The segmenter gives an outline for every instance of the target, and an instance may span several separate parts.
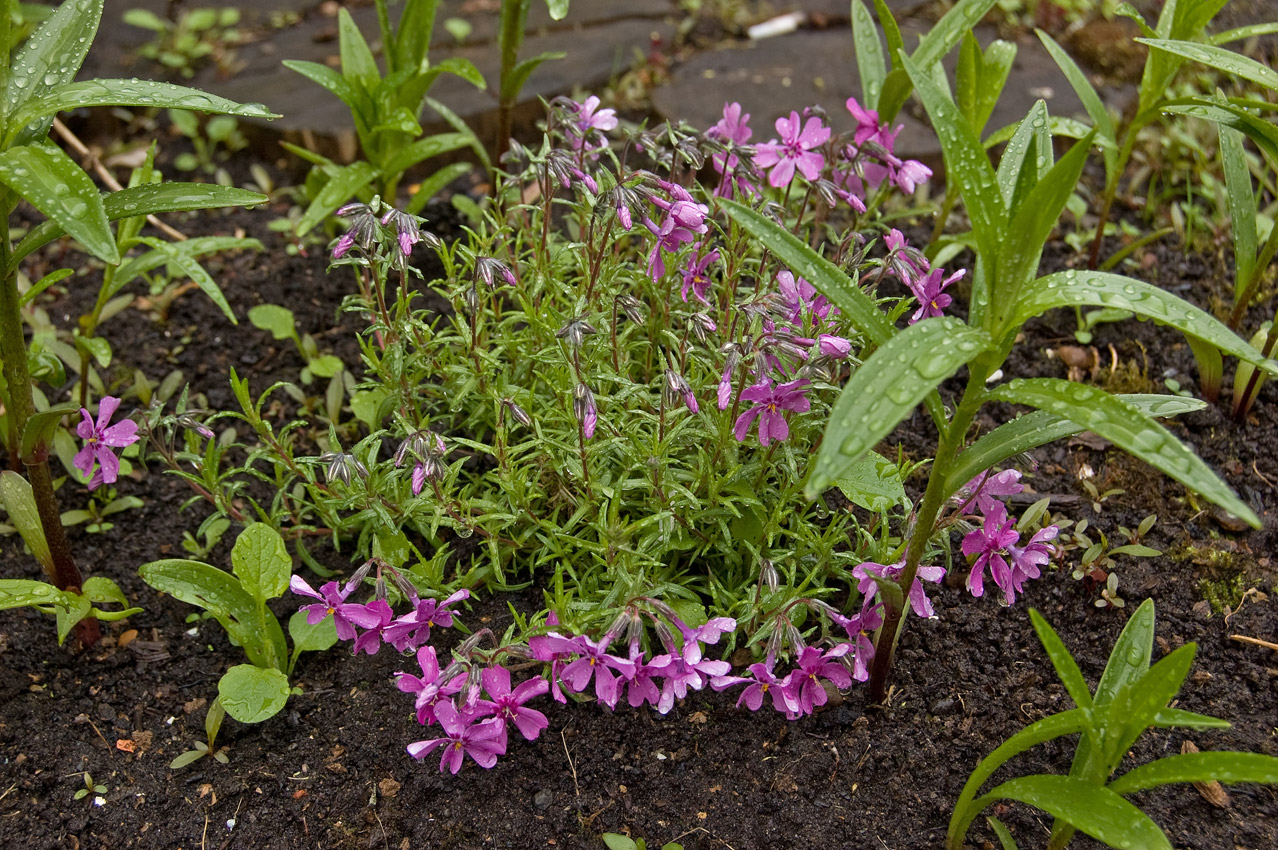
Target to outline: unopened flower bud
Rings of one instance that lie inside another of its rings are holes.
[[[532,419],[526,411],[511,399],[507,398],[502,400],[502,404],[516,422],[525,427],[532,427]]]
[[[774,564],[770,559],[765,558],[761,560],[760,569],[760,574],[763,584],[771,591],[777,591],[779,584],[778,576]]]
[[[688,325],[689,329],[698,342],[703,344],[707,341],[709,333],[713,332],[717,330],[717,325],[711,317],[705,312],[698,312],[691,315],[688,320]]]
[[[617,296],[616,302],[621,311],[635,324],[642,324],[646,318],[646,308],[640,300],[633,296],[626,294]]]
[[[800,630],[791,622],[786,622],[786,637],[792,651],[797,654],[802,652],[806,645]]]
[[[349,594],[361,584],[371,571],[373,567],[377,565],[377,559],[370,559],[359,567],[346,583],[343,589],[345,593]]]
[[[583,344],[585,336],[593,335],[599,332],[582,316],[577,316],[565,323],[556,333],[556,337],[567,341],[571,347],[578,348]]]
[[[475,274],[477,279],[490,289],[495,289],[497,285],[496,279],[500,277],[508,284],[512,286],[516,285],[516,278],[510,268],[500,261],[493,257],[476,257],[475,264]]]
[[[583,383],[578,383],[573,390],[573,406],[574,414],[581,425],[583,435],[585,439],[591,439],[596,429],[597,423],[597,408],[592,391]]]
[[[330,484],[339,481],[348,486],[352,483],[352,471],[362,479],[368,479],[368,470],[360,461],[351,454],[340,452],[329,452],[320,456],[320,461],[327,464],[326,471],[326,481]]]

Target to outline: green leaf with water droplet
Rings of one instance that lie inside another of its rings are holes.
[[[805,278],[833,303],[858,331],[880,346],[893,336],[895,330],[872,299],[863,292],[854,280],[838,266],[821,256],[801,240],[775,222],[756,211],[740,203],[725,199],[720,202],[730,218],[771,251],[797,276]]]
[[[66,0],[30,37],[11,61],[4,107],[6,122],[5,146],[28,144],[44,138],[52,121],[51,114],[34,126],[18,124],[12,119],[29,100],[71,81],[77,74],[96,34],[103,10],[103,0]]]
[[[1198,752],[1169,756],[1135,768],[1109,784],[1110,790],[1124,795],[1168,784],[1217,781],[1228,784],[1248,782],[1273,784],[1278,782],[1278,758],[1260,754],[1232,752]]]
[[[1059,379],[1040,378],[1014,380],[986,392],[988,399],[1026,405],[1048,411],[1073,422],[1122,448],[1255,527],[1260,527],[1259,518],[1203,461],[1156,421],[1134,406],[1099,389]]]
[[[1163,103],[1160,108],[1167,113],[1188,115],[1231,127],[1247,135],[1262,151],[1271,163],[1278,162],[1278,126],[1248,111],[1246,107],[1227,99],[1190,97]]]
[[[264,668],[246,664],[231,667],[218,683],[219,698],[227,713],[241,723],[259,723],[279,713],[286,703],[289,695],[289,683],[286,674],[273,668]]]
[[[255,103],[243,104],[192,88],[168,83],[131,79],[97,79],[88,81],[61,84],[38,97],[30,98],[10,119],[18,127],[68,109],[96,106],[138,106],[150,108],[174,108],[247,117],[270,119],[280,117],[262,105]]]
[[[878,32],[873,19],[863,0],[851,0],[851,24],[857,67],[862,87],[862,103],[866,109],[872,108],[877,104],[887,72],[887,67]]]
[[[1250,279],[1257,259],[1257,232],[1256,223],[1258,212],[1243,144],[1243,133],[1223,124],[1217,124],[1220,143],[1220,156],[1225,177],[1227,200],[1233,234],[1235,266],[1234,296],[1237,301]]]
[[[1165,51],[1250,81],[1267,88],[1278,91],[1278,72],[1260,62],[1230,50],[1212,45],[1178,40],[1137,38],[1133,40],[1159,51]]]
[[[1049,35],[1041,30],[1034,30],[1073,88],[1091,119],[1097,132],[1097,140],[1103,141],[1102,150],[1108,181],[1117,165],[1117,139],[1113,122],[1103,102],[1086,75],[1063,48]]]
[[[981,257],[994,258],[1001,243],[1008,216],[995,173],[983,146],[948,95],[930,79],[930,65],[918,65],[903,56],[903,64],[923,103],[943,149],[947,180],[951,180],[959,191],[967,208]]]
[[[1070,776],[1035,775],[1008,780],[974,802],[983,808],[999,800],[1015,800],[1045,811],[1112,847],[1124,850],[1171,850],[1172,845],[1158,825],[1134,805],[1106,787],[1094,785]]]
[[[1261,367],[1271,374],[1278,375],[1278,363],[1262,357],[1258,351],[1209,314],[1173,294],[1154,286],[1128,277],[1097,271],[1070,271],[1042,276],[1023,290],[1009,320],[1011,326],[1018,327],[1030,319],[1054,308],[1093,305],[1122,310],[1172,326],[1188,336],[1196,338],[1240,359]]]
[[[231,555],[234,574],[240,580],[242,588],[259,601],[263,601],[281,596],[287,590],[292,571],[292,560],[279,533],[265,523],[253,523],[245,528],[236,539]]]
[[[990,342],[987,334],[951,317],[928,318],[905,329],[877,349],[853,374],[836,403],[830,417],[818,456],[806,486],[807,498],[813,499],[848,471],[854,462],[886,436],[905,418],[944,380],[987,348]]]
[[[1037,410],[1025,414],[986,433],[960,454],[947,473],[943,492],[948,498],[966,483],[982,473],[1023,452],[1081,432],[1085,429],[1069,420],[1043,410]],[[1149,416],[1165,418],[1203,409],[1207,405],[1201,400],[1168,395],[1146,394],[1132,394],[1117,396]]]
[[[55,145],[41,143],[14,147],[0,153],[0,180],[79,242],[92,255],[110,264],[119,264],[120,258],[99,191],[93,181],[68,155]]]
[[[873,451],[853,462],[835,482],[838,488],[849,501],[873,513],[885,513],[898,505],[907,504],[907,499],[897,464]]]

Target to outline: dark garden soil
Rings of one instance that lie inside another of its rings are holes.
[[[512,738],[509,754],[488,772],[469,764],[455,778],[408,757],[404,746],[426,736],[392,676],[413,663],[390,652],[354,659],[339,650],[303,657],[295,678],[302,691],[277,718],[253,727],[227,721],[219,738],[230,764],[204,759],[175,772],[168,763],[202,737],[205,711],[223,671],[243,658],[213,620],[186,621],[194,609],[152,592],[137,576],[137,566],[157,558],[186,556],[179,543],[206,515],[202,505],[178,512],[191,490],[155,468],[120,482],[119,491],[146,501],[105,533],[69,532],[82,568],[115,580],[145,612],[105,628],[107,638],[85,653],[55,646],[52,620],[29,611],[0,612],[0,848],[368,848],[598,848],[602,832],[626,832],[655,846],[675,839],[688,848],[873,848],[911,850],[942,847],[951,807],[975,763],[1025,724],[1072,706],[1031,630],[1026,609],[1036,607],[1054,624],[1094,685],[1127,613],[1097,604],[1100,587],[1071,577],[1072,564],[1045,574],[1011,610],[948,585],[935,591],[936,620],[911,620],[902,641],[889,706],[867,706],[865,688],[855,687],[815,716],[795,722],[734,708],[735,694],[696,693],[663,717],[649,710],[549,705],[550,728],[533,744]],[[1037,450],[1028,483],[1065,519],[1088,520],[1117,546],[1119,525],[1133,528],[1151,512],[1159,519],[1146,541],[1164,556],[1120,559],[1116,567],[1127,612],[1148,597],[1158,604],[1157,657],[1191,640],[1200,650],[1178,707],[1229,719],[1230,730],[1195,733],[1153,731],[1135,746],[1126,767],[1179,751],[1187,739],[1202,749],[1278,753],[1278,651],[1232,639],[1237,635],[1278,641],[1274,586],[1278,571],[1278,391],[1270,384],[1245,424],[1232,422],[1221,404],[1168,424],[1257,509],[1266,525],[1252,532],[1124,454],[1087,435]],[[250,377],[256,395],[276,380],[296,380],[303,363],[295,349],[242,321],[233,326],[197,291],[180,296],[164,316],[143,300],[103,325],[123,377],[140,368],[156,384],[175,368],[218,410],[236,408],[227,379],[230,368]],[[359,362],[355,317],[338,306],[355,288],[345,272],[326,275],[322,249],[292,257],[267,225],[280,209],[208,214],[173,223],[188,234],[245,232],[262,240],[268,250],[208,262],[239,317],[255,304],[274,303],[293,309],[299,327],[350,364]],[[1272,850],[1278,846],[1278,790],[1260,785],[1229,788],[1230,807],[1218,807],[1192,786],[1174,786],[1134,798],[1184,850]],[[1099,327],[1073,378],[1120,392],[1163,392],[1165,377],[1197,390],[1192,356],[1176,331],[1132,321]],[[1190,256],[1166,244],[1124,269],[1211,308],[1228,296],[1232,276],[1217,257]],[[1006,370],[1009,376],[1069,375],[1056,349],[1074,343],[1074,315],[1060,311],[1030,325]],[[481,597],[463,617],[468,626],[501,629],[510,621],[509,603],[526,612],[542,607],[536,584],[521,593]],[[89,305],[97,271],[41,304],[64,329]],[[1051,821],[1027,808],[1000,810],[1023,848],[1043,846]],[[1059,741],[1012,762],[1018,772],[1067,772],[1072,751]],[[2,537],[0,559],[5,577],[39,577],[39,569],[15,537]],[[936,444],[931,424],[917,414],[892,437],[918,458]],[[1060,244],[1049,249],[1045,271],[1079,262],[1076,253]],[[282,425],[297,407],[279,392],[270,414]],[[1121,488],[1097,507],[1079,481],[1086,476],[1100,492]],[[80,255],[61,255],[46,253],[48,268],[83,265]],[[106,792],[74,799],[87,771]],[[974,847],[992,847],[992,834],[980,826],[970,836]],[[227,563],[227,541],[209,559]],[[84,496],[65,492],[64,510]],[[1266,317],[1256,310],[1247,333]]]

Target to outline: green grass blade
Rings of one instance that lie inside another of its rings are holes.
[[[1240,131],[1218,123],[1221,159],[1225,176],[1227,200],[1234,240],[1235,271],[1234,294],[1237,299],[1250,279],[1257,254],[1256,203],[1252,190],[1251,176],[1246,161],[1243,145],[1243,135]]]
[[[851,0],[851,24],[858,71],[862,87],[862,104],[866,109],[873,108],[878,103],[884,80],[888,70],[879,37],[878,30],[868,9],[862,0]]]

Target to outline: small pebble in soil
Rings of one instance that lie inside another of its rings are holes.
[[[956,706],[956,702],[953,698],[947,697],[936,701],[930,708],[930,713],[935,716],[944,716],[953,713]]]
[[[533,801],[535,807],[540,810],[544,810],[548,808],[553,801],[553,792],[548,789],[543,789],[535,794]]]

